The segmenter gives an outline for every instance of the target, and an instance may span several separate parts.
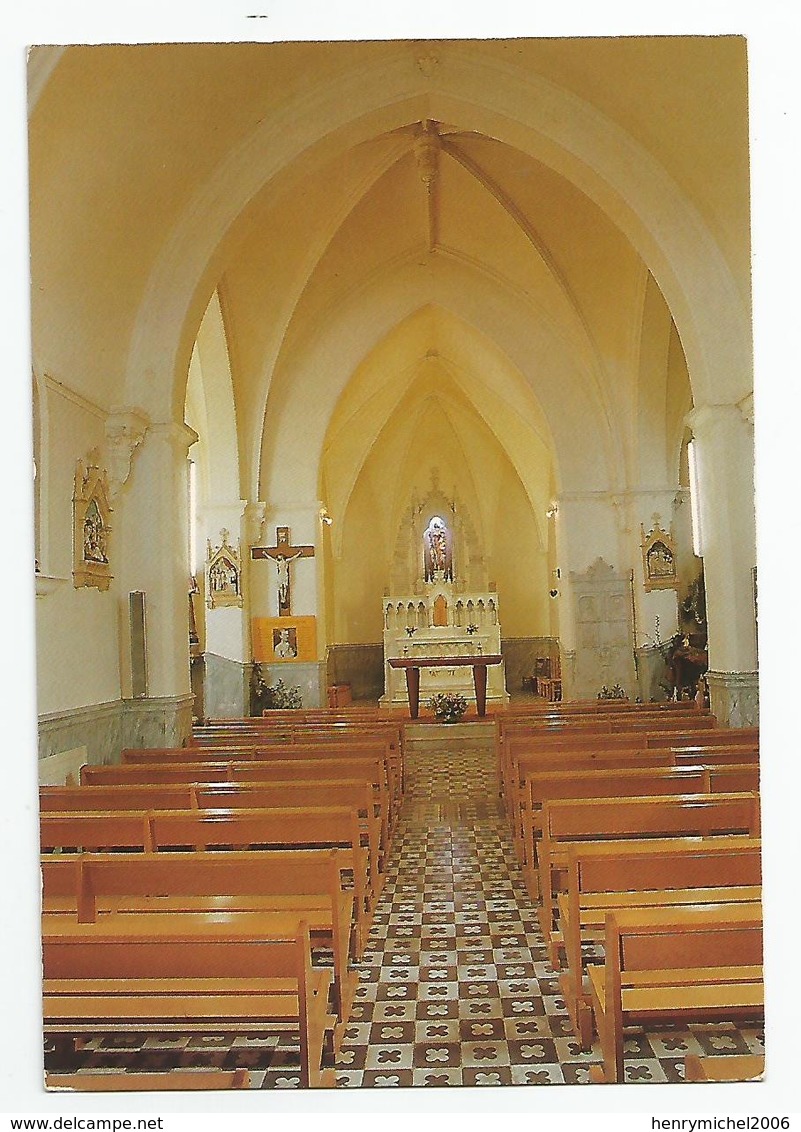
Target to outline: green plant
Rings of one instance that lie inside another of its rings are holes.
[[[618,699],[623,700],[627,698],[625,691],[619,684],[615,684],[610,690],[605,684],[598,694],[597,699]]]
[[[287,709],[298,709],[302,707],[302,698],[299,686],[287,687],[280,678],[275,686],[268,685],[264,679],[260,664],[254,662],[251,680],[252,713],[259,714],[264,710]]]

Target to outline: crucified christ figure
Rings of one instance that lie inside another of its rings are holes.
[[[300,551],[289,557],[278,554],[275,559],[277,568],[278,590],[278,598],[279,610],[283,607],[288,607],[289,603],[289,592],[290,584],[289,563],[302,556]]]

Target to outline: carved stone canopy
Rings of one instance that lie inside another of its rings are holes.
[[[86,458],[77,460],[73,498],[73,579],[75,588],[95,587],[103,591],[107,590],[113,577],[110,558],[111,514],[112,510],[107,472],[99,468],[99,452],[94,448]]]
[[[653,515],[653,527],[647,535],[641,524],[641,543],[643,558],[643,584],[646,591],[658,589],[676,588],[678,579],[677,570],[675,543],[671,533],[661,528],[658,514]]]
[[[220,533],[221,542],[218,547],[212,548],[211,540],[207,540],[207,568],[206,572],[207,592],[206,605],[211,609],[228,606],[243,606],[243,600],[241,582],[241,562],[238,548],[232,546],[229,542],[229,531],[223,528]]]

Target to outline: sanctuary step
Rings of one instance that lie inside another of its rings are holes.
[[[495,725],[492,720],[473,718],[459,723],[447,724],[428,721],[406,723],[404,727],[404,748],[406,752],[413,751],[421,755],[441,751],[443,743],[453,744],[461,749],[476,752],[486,750],[490,758],[494,757],[494,745]]]

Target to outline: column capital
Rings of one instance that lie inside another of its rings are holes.
[[[735,403],[719,404],[703,404],[695,407],[685,416],[685,422],[692,432],[694,437],[699,438],[719,428],[734,425],[749,425],[753,428],[753,394],[749,393]]]
[[[168,422],[156,422],[151,424],[148,430],[148,435],[160,440],[168,442],[178,455],[186,456],[191,446],[199,439],[197,433],[183,422],[166,421]]]

